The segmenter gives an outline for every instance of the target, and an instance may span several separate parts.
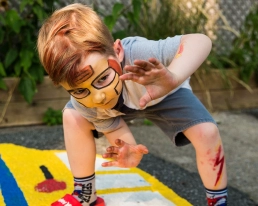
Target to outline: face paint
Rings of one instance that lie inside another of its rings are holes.
[[[222,151],[222,146],[220,145],[218,149],[218,152],[217,152],[214,164],[214,169],[218,167],[219,167],[219,169],[217,174],[216,183],[215,181],[215,186],[217,186],[217,185],[221,179],[222,175],[222,173],[224,165],[224,159],[225,161],[224,155],[221,157],[220,158]]]
[[[76,74],[75,81],[78,85],[79,84],[85,81],[90,78],[93,74],[94,73],[92,67],[89,65],[87,66],[81,70]]]
[[[183,44],[180,44],[179,49],[175,57],[176,58],[178,58],[182,55],[184,48]]]
[[[113,108],[116,104],[122,91],[122,83],[120,79],[119,80],[119,75],[122,74],[122,69],[118,62],[112,59],[101,59],[95,63],[97,64],[91,65],[86,65],[87,70],[92,69],[91,76],[82,74],[78,79],[81,81],[87,78],[87,80],[81,83],[75,88],[70,88],[67,83],[62,83],[61,85],[80,103],[86,107],[91,108],[96,108],[109,109]]]

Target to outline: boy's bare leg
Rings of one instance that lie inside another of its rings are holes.
[[[198,170],[203,183],[206,189],[207,193],[207,198],[209,202],[209,194],[211,194],[212,200],[215,204],[215,201],[219,201],[219,197],[215,200],[217,196],[212,193],[216,194],[220,193],[223,198],[227,199],[227,191],[226,193],[227,182],[226,165],[225,160],[224,151],[220,135],[218,129],[216,125],[212,123],[202,123],[188,129],[184,132],[185,136],[190,140],[194,147],[196,152],[196,157]],[[227,205],[225,204],[216,204],[219,205]],[[214,204],[209,203],[210,206]]]
[[[96,146],[92,131],[94,129],[93,125],[80,115],[76,110],[72,109],[65,109],[63,113],[63,123],[64,133],[65,145],[70,165],[73,176],[78,178],[87,176],[92,175],[95,171]]]
[[[65,109],[63,113],[63,123],[65,144],[69,162],[74,179],[74,190],[72,195],[66,195],[63,199],[71,204],[75,201],[78,202],[83,206],[88,206],[95,202],[96,205],[103,206],[104,202],[101,198],[97,198],[96,194],[95,181],[95,169],[96,149],[95,142],[92,131],[94,128],[92,124],[90,123],[75,110],[73,109]],[[58,200],[54,205],[63,200]]]

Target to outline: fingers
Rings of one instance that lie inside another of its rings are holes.
[[[107,159],[108,158],[112,159],[117,160],[118,155],[113,153],[106,153],[102,155],[102,157]]]
[[[153,76],[153,74],[152,72],[158,69],[158,70],[163,69],[165,68],[163,64],[161,64],[161,62],[155,58],[150,58],[149,61],[140,60],[136,60],[134,61],[134,65],[127,65],[123,68],[129,73],[126,73],[120,76],[120,79],[123,80],[130,80],[135,81],[137,82],[142,80],[142,77]]]
[[[147,61],[141,60],[136,60],[134,61],[134,65],[136,65],[141,68],[145,70],[146,71],[153,69],[151,68],[156,68],[160,69],[162,66],[161,62],[157,59],[155,58],[151,58]]]
[[[152,69],[157,67],[160,63],[156,58],[150,58],[149,61],[140,60],[136,60],[134,61],[134,65],[126,65],[125,68],[126,71],[136,73],[140,75],[143,74],[145,74],[146,71],[150,71]]]
[[[120,139],[116,139],[115,142],[115,143],[118,147],[122,147],[126,144],[125,143],[124,141]]]
[[[138,145],[138,146],[141,153],[144,154],[148,154],[149,152],[146,146],[145,146],[141,144]]]
[[[139,101],[139,104],[141,108],[144,108],[152,99],[152,98],[147,91],[141,98]]]
[[[119,167],[119,165],[117,161],[108,161],[110,162],[105,162],[101,164],[103,168],[104,167]]]
[[[110,146],[105,150],[107,151],[106,155],[111,154],[109,155],[114,154],[118,154],[119,152],[119,148],[123,147],[126,143],[122,140],[121,139],[117,139],[116,138],[115,143],[118,147],[114,146]],[[105,157],[108,158],[110,157]],[[113,158],[112,156],[111,158]]]
[[[114,146],[110,146],[106,149],[107,153],[116,153],[116,154],[119,152],[119,148]]]
[[[146,71],[147,70],[143,67],[136,65],[127,65],[123,68],[128,72],[131,72],[136,74],[139,75],[144,75]]]
[[[149,61],[151,63],[156,66],[159,66],[161,63],[158,59],[154,58],[150,58]]]

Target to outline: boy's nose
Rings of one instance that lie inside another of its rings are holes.
[[[104,103],[105,98],[105,94],[102,92],[97,92],[93,97],[93,102],[99,104]]]

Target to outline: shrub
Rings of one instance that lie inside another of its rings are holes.
[[[36,45],[37,33],[40,27],[41,23],[48,15],[52,10],[53,6],[56,1],[52,0],[42,1],[44,0],[21,0],[17,6],[6,5],[5,10],[0,11],[0,89],[7,89],[2,77],[16,77],[20,78],[18,89],[24,97],[27,102],[31,103],[33,97],[37,90],[35,85],[43,80],[44,70],[40,63],[36,49]],[[7,3],[11,4],[8,0]]]
[[[62,111],[60,110],[55,110],[51,108],[48,108],[46,112],[44,114],[43,119],[43,123],[44,123],[50,126],[57,125],[63,124],[62,123]]]

